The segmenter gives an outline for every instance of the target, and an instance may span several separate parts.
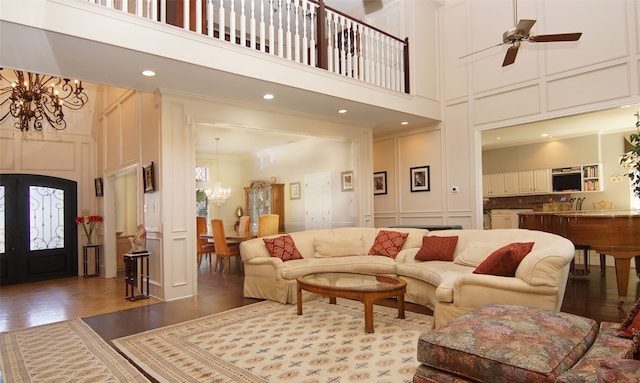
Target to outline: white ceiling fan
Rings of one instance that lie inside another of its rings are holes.
[[[525,19],[518,20],[517,13],[517,0],[514,0],[514,27],[504,32],[502,38],[502,42],[496,45],[476,51],[459,58],[464,58],[477,53],[499,46],[507,44],[512,44],[508,49],[502,64],[503,67],[514,63],[519,49],[523,40],[534,43],[549,42],[575,41],[579,40],[582,34],[581,32],[556,34],[530,35],[530,31],[537,20]]]

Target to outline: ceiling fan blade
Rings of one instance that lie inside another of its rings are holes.
[[[528,36],[531,29],[534,25],[536,22],[536,20],[526,19],[521,19],[515,27],[515,35]]]
[[[510,65],[514,63],[519,49],[520,45],[519,43],[516,43],[508,49],[504,59],[503,62],[502,67]]]
[[[578,32],[578,33],[551,34],[531,36],[527,39],[531,42],[544,42],[567,41],[576,41],[580,39],[582,33]]]
[[[465,58],[472,55],[488,50],[505,44],[504,42],[502,43],[501,43],[478,50],[459,57],[459,59]]]

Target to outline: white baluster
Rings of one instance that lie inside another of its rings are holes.
[[[345,46],[346,56],[345,54],[346,68],[346,73],[348,77],[353,77],[353,64],[352,60],[355,50],[353,46],[353,42],[354,34],[352,27],[353,27],[351,20],[346,20],[346,31],[347,35],[345,37],[346,42]]]
[[[353,60],[354,70],[354,77],[362,81],[363,79],[362,70],[363,72],[362,65],[362,30],[363,26],[360,24],[356,24],[354,32],[354,56]]]
[[[327,70],[334,73],[333,56],[334,51],[333,48],[333,37],[332,22],[333,14],[329,12],[326,12],[326,33],[328,34],[327,39],[327,60],[328,66]],[[322,40],[322,35],[318,37]]]
[[[292,48],[292,42],[291,19],[291,0],[286,0],[287,23],[286,40],[286,58],[290,60],[292,56],[291,52]]]
[[[300,0],[301,2],[300,7],[300,11],[302,19],[302,44],[301,51],[302,49],[301,62],[308,66],[308,55],[307,51],[308,47],[307,32],[307,12],[308,14],[307,5],[308,3],[304,0]]]
[[[128,13],[128,1],[122,1],[121,5],[122,7],[122,9],[121,9],[124,13]]]
[[[214,7],[213,0],[207,0],[206,10],[207,24],[207,33],[209,37],[214,37]]]
[[[315,67],[317,63],[316,60],[316,48],[315,29],[316,25],[315,21],[316,17],[316,9],[315,4],[309,3],[310,17],[310,34],[309,47],[311,47],[311,53],[309,59],[309,65]],[[304,52],[307,53],[307,47],[305,47]]]
[[[114,1],[112,0],[107,0],[105,4],[106,7],[110,9],[115,9],[114,5]]]
[[[347,52],[346,47],[348,39],[349,41],[348,31],[345,26],[345,18],[339,15],[340,23],[338,28],[339,32],[340,40],[341,44],[340,45],[340,74],[347,75],[346,61],[347,59]]]
[[[245,0],[241,0],[241,4],[240,25],[240,44],[242,47],[246,47],[246,25],[245,4]]]
[[[189,30],[190,22],[190,12],[184,10],[183,15],[183,29]],[[189,0],[183,0],[183,9],[185,10],[189,10]]]
[[[379,86],[381,83],[381,57],[380,40],[380,36],[379,34],[374,32],[374,39],[375,53],[374,51],[375,57],[375,77],[374,84]]]
[[[265,32],[264,11],[264,1],[266,0],[260,0],[261,2],[261,11],[260,32],[260,50],[264,53],[266,49],[265,36],[266,32]]]
[[[230,1],[229,25],[230,35],[230,40],[229,40],[232,44],[236,44],[236,28],[235,7],[235,1]]]
[[[218,38],[224,42],[226,38],[225,19],[224,0],[220,0],[219,13],[219,34]]]
[[[143,1],[141,0],[136,0],[135,3],[135,12],[136,16],[140,17],[144,17],[144,8]]]
[[[270,48],[269,53],[273,55],[275,54],[275,36],[274,32],[273,15],[274,10],[273,7],[273,1],[275,0],[269,0],[269,18],[270,16],[269,25],[269,42]]]
[[[250,28],[250,48],[253,50],[257,49],[256,48],[256,30],[255,9],[255,0],[250,0],[251,2],[251,7]]]
[[[161,1],[160,4],[160,23],[165,24],[166,24],[166,1]],[[153,16],[155,21],[157,18],[157,14]],[[153,3],[155,4],[155,0]]]
[[[283,39],[282,16],[283,15],[282,8],[282,0],[278,0],[278,10],[277,8],[278,16],[278,56],[280,57],[284,57],[283,47],[284,43]]]
[[[196,1],[195,16],[196,29],[195,32],[201,34],[202,32],[202,2],[200,1]]]

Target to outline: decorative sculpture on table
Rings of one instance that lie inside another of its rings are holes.
[[[137,231],[134,237],[128,237],[131,244],[131,248],[130,253],[137,253],[146,252],[146,230],[143,224],[139,224],[137,227]]]

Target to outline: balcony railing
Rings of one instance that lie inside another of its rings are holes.
[[[114,0],[86,0],[89,2],[159,22],[172,25],[217,39],[309,66],[319,67],[334,73],[395,91],[409,93],[408,39],[400,39],[348,16],[338,11],[325,6],[321,0]]]

